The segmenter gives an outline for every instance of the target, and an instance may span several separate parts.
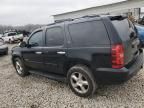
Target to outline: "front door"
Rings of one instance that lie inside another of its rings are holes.
[[[24,59],[25,65],[32,69],[42,70],[44,67],[44,62],[43,47],[43,43],[44,45],[43,38],[43,31],[41,30],[33,33],[28,41],[29,47],[27,47],[23,48],[22,53],[22,55]]]

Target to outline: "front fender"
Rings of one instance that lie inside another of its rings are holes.
[[[21,58],[19,59],[23,60],[22,57],[21,53],[18,51],[13,51],[12,49],[11,58],[13,64],[14,62],[15,57],[16,58]]]

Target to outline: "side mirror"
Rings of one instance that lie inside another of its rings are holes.
[[[22,48],[27,46],[26,42],[22,41],[19,45],[19,47],[23,47]]]

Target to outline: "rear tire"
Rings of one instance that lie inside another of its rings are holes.
[[[29,75],[28,69],[25,67],[20,58],[15,58],[14,60],[14,64],[16,71],[19,76],[24,77],[28,75]]]
[[[77,95],[81,97],[85,97],[92,96],[95,92],[98,86],[90,69],[87,67],[83,65],[77,65],[75,66],[74,66],[68,71],[67,78],[69,85],[72,91]]]

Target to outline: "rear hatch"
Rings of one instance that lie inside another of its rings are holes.
[[[122,17],[118,17],[120,18],[111,18],[112,22],[112,23],[114,26],[118,34],[119,35],[121,40],[122,40],[122,43],[124,47],[124,64],[126,65],[134,60],[135,60],[135,59],[139,54],[139,46],[140,42],[138,38],[136,29],[132,22],[128,20],[129,19]]]

